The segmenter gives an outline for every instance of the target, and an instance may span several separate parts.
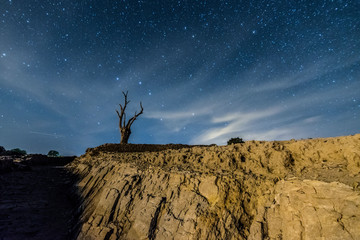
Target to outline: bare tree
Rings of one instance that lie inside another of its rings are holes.
[[[119,118],[119,128],[121,135],[121,139],[120,143],[123,144],[127,144],[131,133],[131,126],[138,116],[142,114],[143,112],[143,107],[141,101],[140,104],[141,110],[139,113],[135,112],[135,115],[131,118],[129,119],[127,123],[126,122],[126,114],[125,112],[127,105],[130,101],[127,100],[128,90],[126,93],[122,92],[125,98],[124,105],[119,104],[121,112],[120,110],[120,114],[118,110],[116,110],[116,111]]]

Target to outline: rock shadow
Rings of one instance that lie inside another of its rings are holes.
[[[77,176],[73,174],[63,165],[43,166],[36,165],[21,171],[12,171],[0,174],[0,240],[11,239],[55,239],[59,240],[64,239],[75,239],[79,232],[79,218],[81,214],[80,199],[77,193],[76,184],[78,180]]]

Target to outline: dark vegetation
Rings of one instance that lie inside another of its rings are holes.
[[[87,148],[86,152],[91,154],[92,155],[96,155],[100,153],[101,152],[112,152],[116,153],[121,152],[156,152],[165,150],[176,149],[174,150],[185,148],[190,148],[198,146],[203,147],[210,147],[207,145],[196,145],[174,144],[168,144],[164,145],[160,144],[104,144],[94,148]]]
[[[245,143],[242,138],[236,137],[237,138],[232,138],[228,140],[227,145],[229,145],[239,143]]]
[[[30,154],[32,155],[28,155],[22,163],[23,163],[30,166],[62,166],[67,164],[73,161],[76,157],[76,156],[49,157],[49,156],[41,154]]]
[[[27,154],[25,150],[20,150],[22,149],[17,148],[10,150],[6,150],[4,147],[0,146],[0,173],[16,171],[31,170],[31,166],[62,166],[67,164],[73,161],[77,156],[67,156],[61,157],[57,151],[53,150],[49,151],[50,154],[46,155],[40,154]]]
[[[2,146],[0,146],[0,155],[5,156],[24,156],[28,153],[26,151],[19,148],[11,149],[12,150],[7,150]]]
[[[58,151],[54,150],[50,150],[47,155],[49,157],[59,157],[60,155]]]

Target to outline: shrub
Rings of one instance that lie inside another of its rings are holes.
[[[238,137],[234,138],[232,138],[228,140],[227,145],[229,145],[239,143],[244,143],[243,139]]]
[[[47,155],[49,157],[59,157],[59,152],[55,150],[50,150]]]
[[[28,153],[24,150],[19,149],[21,148],[17,148],[13,149],[9,151],[7,151],[9,155],[14,156],[23,156],[27,154]]]
[[[0,154],[5,153],[6,150],[5,149],[3,146],[0,146]]]

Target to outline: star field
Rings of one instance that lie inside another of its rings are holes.
[[[7,148],[19,147],[31,152],[47,152],[51,149],[56,149],[62,154],[82,154],[86,148],[109,142],[119,142],[118,121],[115,110],[123,100],[121,92],[129,90],[129,116],[139,109],[139,102],[143,101],[144,113],[134,124],[130,143],[156,143],[225,144],[229,138],[239,136],[245,139],[278,140],[295,138],[326,137],[359,133],[360,123],[360,1],[214,1],[129,1],[98,1],[0,0],[0,144]]]

